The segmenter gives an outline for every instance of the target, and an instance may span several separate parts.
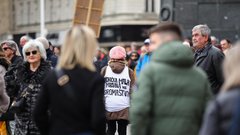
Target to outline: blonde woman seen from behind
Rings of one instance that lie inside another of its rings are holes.
[[[217,96],[215,100],[210,103],[205,114],[204,122],[202,126],[202,128],[200,132],[200,135],[227,135],[230,129],[233,120],[233,116],[235,115],[237,111],[236,111],[239,100],[240,94],[240,60],[240,44],[238,43],[237,45],[230,49],[225,58],[223,66],[224,71],[224,75],[225,81],[222,87],[221,93]]]
[[[34,118],[42,134],[61,135],[104,135],[106,126],[105,121],[104,93],[104,79],[95,70],[93,63],[93,59],[97,50],[97,41],[93,30],[86,26],[81,25],[79,26],[75,26],[69,30],[65,38],[65,41],[62,47],[57,67],[57,70],[53,71],[49,74],[44,82],[42,92],[39,97],[38,101],[35,108]],[[63,76],[59,76],[60,70]],[[64,81],[59,81],[64,78]],[[50,112],[51,117],[48,116]]]

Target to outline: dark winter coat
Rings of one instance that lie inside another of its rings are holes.
[[[237,106],[239,102],[240,92],[240,87],[238,88],[231,89],[225,92],[219,93],[215,100],[212,101],[209,105],[205,114],[204,121],[200,134],[201,135],[228,135],[229,131],[233,121],[233,117],[236,113]]]
[[[210,82],[212,90],[214,94],[217,94],[220,88],[223,83],[222,68],[222,62],[224,58],[224,54],[217,48],[210,44],[208,44],[200,51],[196,51],[194,55],[195,57],[195,64],[196,66],[201,68],[207,73],[209,82]]]
[[[21,56],[18,56],[17,55],[13,56],[13,58],[11,60],[11,66],[13,66],[18,65],[18,64],[23,62],[23,60]]]
[[[15,92],[16,88],[17,90],[16,86],[17,86],[15,83],[16,78],[16,74],[18,66],[22,64],[23,62],[23,60],[21,56],[16,56],[16,55],[11,59],[11,63],[4,77],[6,84],[6,90],[8,94],[8,95],[16,95],[16,93],[11,93],[14,92]],[[11,99],[11,103],[14,97],[12,97],[10,96]]]
[[[13,98],[17,98],[18,99],[25,89],[30,84],[34,85],[32,89],[28,89],[27,92],[29,93],[25,99],[25,103],[22,110],[20,112],[16,113],[15,118],[16,125],[15,130],[15,135],[25,135],[30,134],[39,135],[40,133],[37,128],[32,118],[33,118],[33,110],[36,103],[36,99],[40,90],[42,86],[42,82],[45,77],[51,68],[50,64],[42,59],[40,66],[35,72],[31,72],[29,63],[26,62],[17,66],[16,68],[16,72],[15,76],[14,83],[9,84],[9,82],[5,82],[9,85],[17,85],[12,87],[17,89],[12,89],[9,96]]]
[[[240,135],[240,94],[238,97],[238,101],[237,105],[236,109],[237,107],[235,114],[234,112],[233,120],[231,126],[229,135]]]
[[[47,56],[47,60],[50,61],[50,62],[53,68],[54,67],[55,68],[57,64],[58,58],[57,56],[53,54],[53,52],[49,49],[46,50]]]
[[[57,81],[58,79],[54,71],[50,72],[44,82],[43,87],[36,105],[34,116],[36,123],[39,128],[42,135],[71,135],[79,133],[88,132],[92,132],[96,135],[105,135],[105,130],[106,126],[105,119],[104,93],[104,80],[98,73],[90,71],[84,68],[78,66],[73,69],[69,70],[64,70],[65,74],[69,76],[69,85],[72,86],[75,97],[74,99],[66,94],[66,90],[62,87],[58,85]]]

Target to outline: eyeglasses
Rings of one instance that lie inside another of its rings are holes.
[[[10,47],[6,47],[1,49],[3,49],[5,51],[9,49],[12,49]]]
[[[29,52],[25,52],[26,56],[30,56],[30,54],[35,55],[37,54],[37,51],[36,50]]]

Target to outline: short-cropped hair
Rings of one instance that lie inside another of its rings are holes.
[[[225,38],[226,39],[222,39],[221,41],[226,40],[227,43],[230,44],[232,43],[230,40]]]
[[[163,22],[155,26],[150,29],[149,34],[150,35],[154,33],[166,33],[164,32],[168,33],[172,33],[176,35],[179,39],[180,40],[182,40],[182,32],[180,26],[178,24],[170,22]]]

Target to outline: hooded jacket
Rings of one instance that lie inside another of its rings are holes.
[[[203,71],[193,65],[194,63],[193,56],[191,50],[180,42],[175,41],[173,42],[169,42],[159,47],[153,54],[151,61],[142,72],[137,83],[138,87],[138,91],[134,92],[132,98],[132,102],[130,110],[130,119],[132,123],[132,135],[198,135],[206,105],[210,96],[210,88],[207,77]]]

